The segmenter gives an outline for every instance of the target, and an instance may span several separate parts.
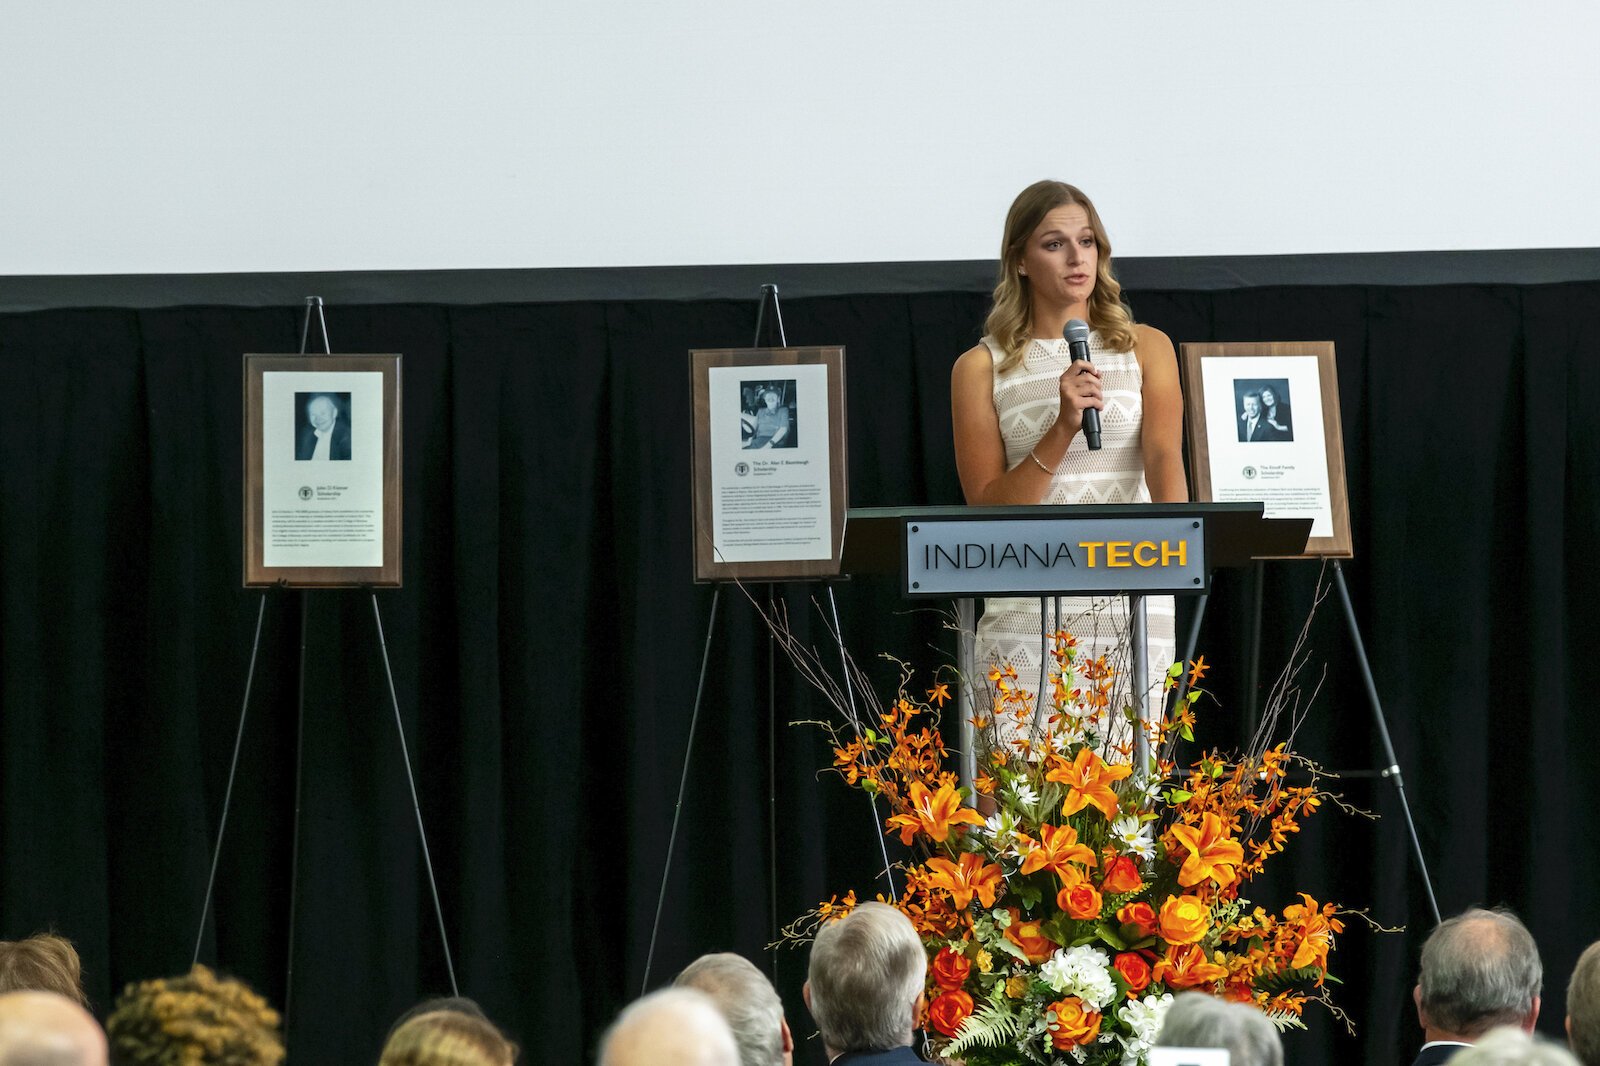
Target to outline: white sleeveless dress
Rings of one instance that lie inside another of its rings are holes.
[[[1081,433],[1075,436],[1042,504],[1149,503],[1151,499],[1144,474],[1141,442],[1142,420],[1142,373],[1135,353],[1109,351],[1095,330],[1089,340],[1091,359],[1100,371],[1105,408],[1101,413],[1102,449],[1090,452]],[[1009,468],[1034,461],[1027,457],[1059,415],[1058,379],[1071,360],[1065,339],[1031,340],[1022,365],[994,377],[993,397]],[[1041,612],[1038,598],[995,598],[986,600],[976,631],[976,686],[981,692],[989,669],[997,663],[1014,666],[1021,686],[1038,692],[1041,660]],[[1063,597],[1059,618],[1051,605],[1048,630],[1065,629],[1077,639],[1079,658],[1104,656],[1117,673],[1112,707],[1118,710],[1133,703],[1131,626],[1125,598]],[[1166,670],[1175,659],[1174,599],[1154,596],[1145,598],[1149,644],[1148,678],[1151,707],[1159,707]],[[1004,354],[993,338],[983,338],[997,367]]]

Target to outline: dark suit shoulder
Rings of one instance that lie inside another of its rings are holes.
[[[1464,1049],[1465,1045],[1451,1044],[1443,1044],[1421,1049],[1411,1066],[1440,1066],[1456,1054]]]

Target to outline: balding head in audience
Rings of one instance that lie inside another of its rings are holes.
[[[99,1026],[83,1007],[64,996],[53,992],[24,991],[0,994],[0,1066],[107,1066],[107,1039]]]
[[[1422,948],[1419,980],[1413,992],[1419,1019],[1428,1042],[1472,1043],[1496,1026],[1512,1025],[1531,1032],[1538,1017],[1542,984],[1542,966],[1534,939],[1521,922],[1510,911],[1471,909],[1442,923],[1430,935]]]
[[[1566,1030],[1572,1052],[1586,1066],[1600,1066],[1600,941],[1589,946],[1581,955],[1575,967],[1568,986],[1566,1001]]]
[[[1178,995],[1165,1016],[1156,1046],[1171,1047],[1225,1049],[1230,1053],[1230,1066],[1283,1066],[1283,1049],[1277,1030],[1262,1011],[1251,1005],[1226,1001],[1201,993],[1188,992]]]
[[[1514,1025],[1494,1028],[1482,1035],[1474,1045],[1463,1049],[1450,1059],[1450,1066],[1577,1066],[1577,1059],[1563,1047]]]
[[[785,1018],[781,1000],[768,978],[750,961],[734,953],[717,953],[703,956],[692,963],[678,976],[674,985],[700,991],[711,999],[732,1030],[739,1052],[741,1066],[788,1066],[792,1063],[793,1039]]]
[[[732,1033],[710,998],[700,992],[684,988],[670,988],[646,996],[625,1008],[603,1038],[598,1061],[600,1066],[738,1066],[738,1054]]]
[[[875,902],[862,904],[843,919],[825,924],[818,930],[811,953],[804,997],[817,1025],[830,1060],[846,1052],[884,1052],[911,1045],[920,1008],[927,964],[925,951],[910,920],[894,907]]]

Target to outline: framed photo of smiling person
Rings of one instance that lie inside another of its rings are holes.
[[[1194,499],[1200,502],[1261,501],[1267,518],[1308,517],[1314,522],[1303,558],[1350,558],[1352,547],[1333,342],[1273,342],[1269,343],[1184,343],[1180,345],[1189,432],[1189,451]]]
[[[245,431],[244,584],[316,588],[401,586],[400,355],[245,355],[244,420]]]

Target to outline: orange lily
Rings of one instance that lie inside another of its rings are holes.
[[[1114,766],[1107,765],[1097,753],[1085,746],[1070,764],[1058,758],[1046,775],[1046,780],[1064,783],[1069,786],[1062,810],[1063,816],[1070,816],[1088,806],[1094,806],[1109,819],[1115,817],[1119,803],[1111,786],[1117,781],[1127,777],[1133,772],[1131,766],[1121,764]]]
[[[944,842],[954,826],[959,824],[984,825],[984,819],[974,810],[962,806],[958,789],[948,782],[940,785],[936,793],[932,792],[921,782],[912,782],[909,788],[911,809],[909,813],[895,815],[887,819],[886,824],[891,831],[897,828],[901,831],[902,844],[909,845],[919,829],[936,842]]]
[[[1170,831],[1172,838],[1188,853],[1179,873],[1179,884],[1184,887],[1191,887],[1210,877],[1223,887],[1233,883],[1236,878],[1235,867],[1243,862],[1243,847],[1229,836],[1222,820],[1217,814],[1208,812],[1203,815],[1200,826],[1174,825]]]
[[[1082,874],[1069,864],[1076,862],[1092,867],[1098,864],[1094,851],[1087,846],[1079,843],[1076,830],[1069,826],[1058,827],[1046,824],[1040,827],[1040,840],[1027,851],[1020,872],[1025,875],[1044,870],[1054,872],[1064,885],[1072,885],[1082,880]]]
[[[1189,672],[1189,686],[1193,688],[1204,676],[1209,667],[1202,654],[1198,659],[1192,662]]]
[[[1319,908],[1315,900],[1307,894],[1300,893],[1303,903],[1289,905],[1283,912],[1285,919],[1297,925],[1301,938],[1290,963],[1291,970],[1313,965],[1320,971],[1317,984],[1322,984],[1322,974],[1326,974],[1328,953],[1332,946],[1332,934],[1343,931],[1343,923],[1331,917],[1333,906]]]
[[[1157,961],[1152,972],[1153,979],[1164,983],[1174,990],[1187,989],[1221,980],[1229,976],[1226,968],[1207,960],[1203,950],[1198,943],[1181,946],[1169,946],[1165,956]]]
[[[935,687],[929,690],[929,700],[942,708],[943,704],[951,698],[948,688],[946,683],[940,682],[935,685]]]
[[[928,859],[926,865],[933,872],[927,879],[928,885],[949,891],[956,908],[967,908],[975,894],[985,907],[992,907],[1003,880],[1001,868],[995,864],[985,864],[982,856],[974,853],[962,853],[958,864],[942,857]]]

